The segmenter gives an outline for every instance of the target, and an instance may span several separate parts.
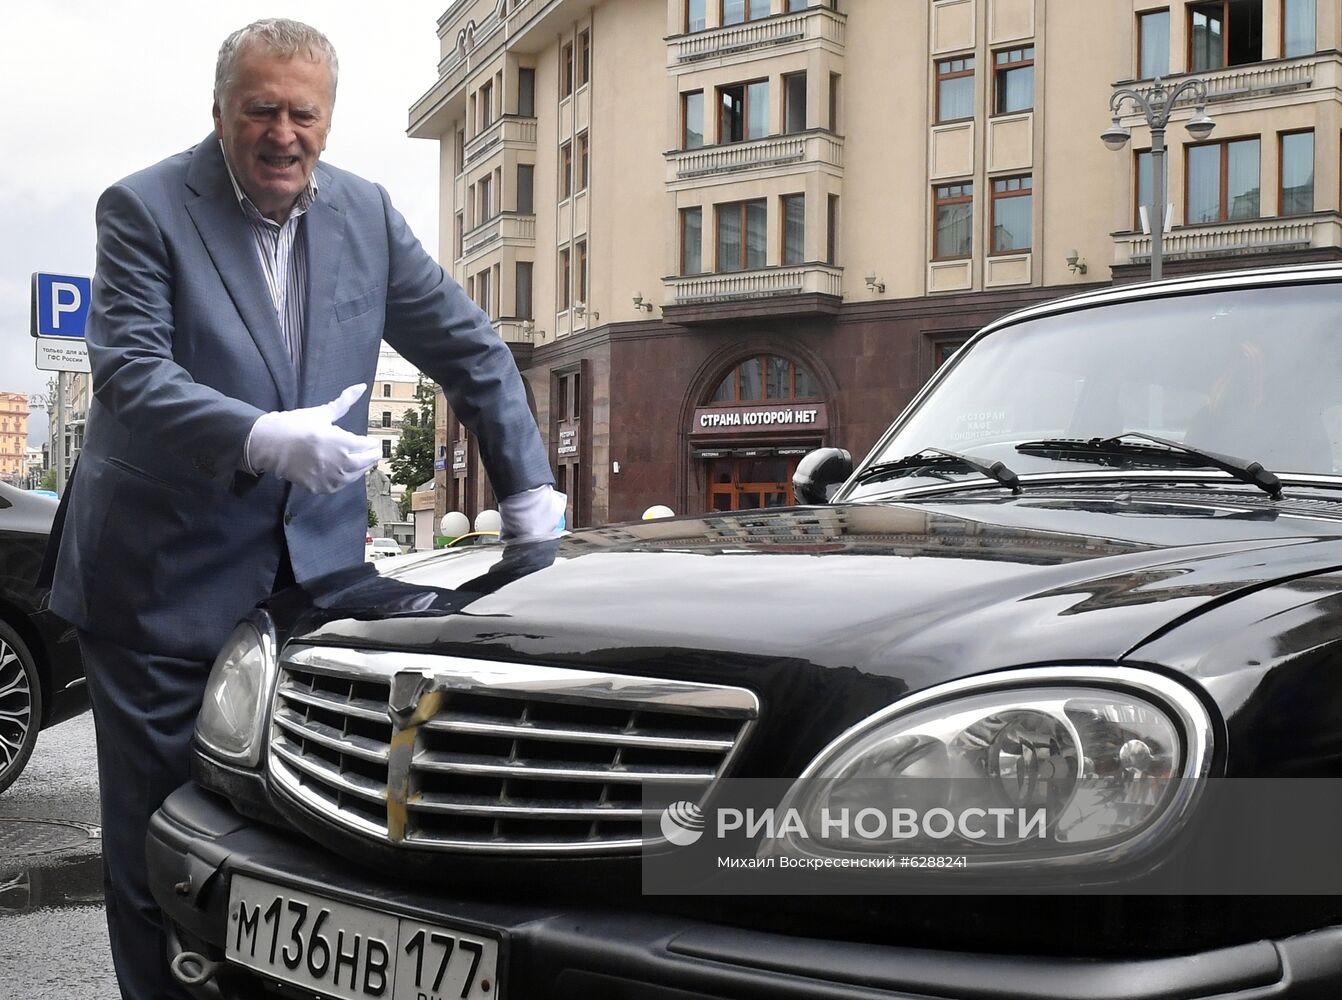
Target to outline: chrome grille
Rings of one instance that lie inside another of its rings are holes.
[[[332,823],[373,838],[416,848],[515,851],[611,851],[642,845],[642,782],[651,781],[683,785],[685,798],[702,804],[727,769],[759,710],[754,693],[737,687],[430,655],[299,646],[284,649],[272,710],[268,767],[276,789]]]

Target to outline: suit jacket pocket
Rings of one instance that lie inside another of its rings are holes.
[[[143,470],[120,459],[109,456],[106,460],[108,464],[113,466],[131,476],[151,485],[179,493],[186,492],[182,486],[169,482]]]
[[[368,312],[375,308],[383,299],[383,287],[378,286],[350,299],[335,304],[335,313],[338,320],[343,322]]]

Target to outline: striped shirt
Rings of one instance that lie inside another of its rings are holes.
[[[283,338],[300,384],[304,343],[307,291],[307,257],[305,228],[299,225],[300,219],[313,204],[318,191],[314,176],[310,176],[283,225],[264,217],[241,188],[225,155],[225,163],[236,196],[248,224],[276,312]]]

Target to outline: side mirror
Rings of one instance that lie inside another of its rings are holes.
[[[810,452],[801,459],[792,478],[794,492],[799,502],[806,504],[827,504],[830,497],[836,488],[850,477],[853,470],[852,457],[848,451],[840,448],[821,448]]]

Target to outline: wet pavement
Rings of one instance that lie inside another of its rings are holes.
[[[0,996],[7,1000],[111,1000],[119,995],[111,967],[103,909],[95,744],[91,714],[85,714],[42,733],[25,773],[0,798]]]

